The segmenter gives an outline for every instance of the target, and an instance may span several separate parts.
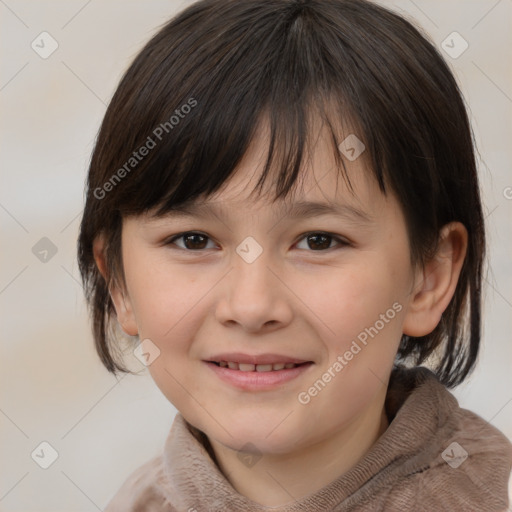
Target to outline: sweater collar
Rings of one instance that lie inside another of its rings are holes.
[[[379,492],[380,488],[392,486],[408,475],[423,471],[434,464],[444,463],[440,456],[448,444],[447,440],[458,427],[452,413],[459,408],[457,401],[438,380],[431,371],[423,367],[408,369],[396,366],[391,373],[385,405],[389,426],[372,447],[355,466],[323,488],[294,502],[278,507],[265,507],[239,494],[224,476],[215,462],[206,436],[187,422],[181,414],[177,414],[166,442],[163,460],[166,477],[167,500],[179,510],[208,510],[212,511],[241,510],[248,512],[296,512],[306,510],[313,512],[323,512],[333,509],[344,501],[359,503]]]

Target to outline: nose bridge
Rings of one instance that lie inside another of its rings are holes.
[[[220,322],[234,321],[248,330],[257,330],[266,324],[285,323],[291,319],[291,312],[282,287],[271,269],[273,266],[271,250],[265,250],[254,237],[248,236],[236,248],[236,252],[232,260],[232,270],[229,275],[226,287],[217,309],[217,315]]]
[[[262,290],[269,294],[275,290],[276,286],[268,281],[275,278],[269,268],[272,264],[271,257],[271,251],[266,249],[252,236],[247,236],[236,248],[232,266],[234,266],[231,286],[233,291],[238,295],[244,295],[248,293],[259,294]]]

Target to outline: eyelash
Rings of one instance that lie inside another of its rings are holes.
[[[189,249],[177,246],[174,242],[176,240],[183,239],[187,235],[198,235],[206,238],[210,240],[212,239],[204,234],[200,232],[190,231],[186,231],[173,236],[165,241],[163,245],[175,245],[179,249],[183,250],[187,252],[202,252],[208,249],[196,249],[198,250]],[[309,236],[314,235],[322,235],[332,239],[332,240],[337,242],[339,247],[338,248],[348,247],[351,244],[347,240],[333,234],[327,232],[319,231],[313,231],[303,234],[298,240],[295,245],[301,241]],[[336,248],[337,247],[330,247],[326,249],[314,250],[309,250],[306,252],[326,252]]]

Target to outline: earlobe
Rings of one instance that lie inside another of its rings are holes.
[[[138,329],[130,299],[125,294],[118,285],[112,285],[109,290],[116,313],[117,319],[123,331],[130,336],[134,336],[138,334]]]
[[[138,335],[138,329],[130,299],[121,287],[117,283],[115,279],[109,279],[105,251],[105,244],[103,236],[99,235],[95,240],[93,244],[93,255],[98,269],[108,285],[109,289],[109,293],[115,308],[117,319],[121,327],[126,334],[133,336]]]
[[[467,250],[468,236],[465,226],[459,222],[453,222],[444,226],[440,233],[438,248],[434,257],[417,273],[416,285],[412,293],[403,326],[403,333],[410,336],[418,337],[427,335],[435,329],[454,295]]]
[[[108,281],[107,272],[106,262],[104,250],[105,248],[105,244],[103,235],[99,235],[93,242],[93,255],[97,266],[101,274],[106,281]]]

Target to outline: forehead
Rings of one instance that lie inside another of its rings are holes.
[[[310,133],[307,146],[297,179],[287,194],[276,199],[276,179],[279,175],[279,169],[271,168],[268,176],[260,190],[257,185],[264,169],[270,142],[268,126],[261,124],[255,133],[247,150],[231,176],[213,193],[168,206],[158,214],[156,209],[142,216],[141,223],[159,226],[178,219],[209,221],[218,221],[227,226],[238,225],[244,219],[274,228],[279,224],[284,227],[293,223],[328,215],[345,226],[351,226],[365,232],[394,229],[398,227],[396,222],[404,224],[403,212],[395,195],[390,188],[384,195],[372,170],[368,166],[369,158],[362,153],[359,158],[348,159],[338,147],[338,140],[334,148],[341,153],[344,169],[340,167],[333,153],[333,142],[329,129],[323,126]],[[349,137],[353,133],[345,129],[340,136]]]
[[[211,220],[216,218],[227,226],[243,217],[247,217],[269,223],[273,226],[286,219],[290,222],[329,216],[345,224],[357,226],[366,229],[376,224],[379,217],[383,221],[386,205],[381,202],[385,199],[377,184],[370,181],[366,184],[366,172],[356,166],[351,166],[351,184],[353,188],[351,192],[335,167],[324,167],[323,156],[318,166],[312,165],[304,169],[303,187],[284,198],[273,199],[271,195],[263,193],[256,198],[250,197],[256,180],[257,173],[251,159],[247,159],[237,172],[218,193],[203,198],[191,200],[175,205],[162,216],[156,216],[154,222],[181,219]]]
[[[308,137],[301,169],[293,186],[285,196],[275,199],[276,191],[276,181],[280,170],[273,166],[261,190],[256,191],[256,186],[262,174],[270,143],[269,124],[263,121],[258,127],[246,153],[231,177],[215,193],[194,202],[199,205],[205,202],[216,205],[221,209],[226,204],[242,210],[250,206],[256,210],[270,208],[280,215],[288,211],[319,212],[329,208],[349,207],[370,213],[370,210],[377,208],[384,197],[370,168],[364,150],[354,161],[345,156],[347,146],[353,145],[355,134],[347,128],[341,130],[335,145],[327,128],[315,122]],[[344,167],[340,168],[335,159],[334,150],[340,152]],[[329,205],[325,209],[322,205]]]
[[[278,145],[282,138],[278,134],[272,142],[269,115],[262,115],[244,155],[229,177],[214,192],[202,194],[191,199],[155,207],[141,216],[147,221],[155,221],[160,218],[191,218],[228,220],[232,221],[238,217],[254,216],[271,221],[275,218],[301,219],[331,214],[360,224],[374,218],[385,206],[385,199],[372,170],[368,165],[371,159],[363,150],[357,158],[348,158],[346,139],[350,140],[357,137],[350,128],[339,123],[335,126],[326,124],[318,114],[312,114],[308,123],[309,131],[305,140],[300,169],[290,187],[285,187],[286,193],[276,185],[281,185],[283,180],[283,166],[287,166],[280,152],[284,149]],[[275,156],[267,176],[262,176],[273,141]],[[287,167],[286,181],[290,179],[290,173]]]

